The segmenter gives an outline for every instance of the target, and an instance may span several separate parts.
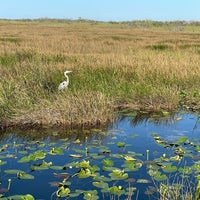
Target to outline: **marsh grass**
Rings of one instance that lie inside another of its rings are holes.
[[[129,107],[136,109],[148,109],[153,110],[170,109],[176,109],[180,107],[200,109],[199,81],[200,77],[200,65],[199,52],[200,41],[198,32],[187,32],[181,31],[177,32],[160,30],[131,28],[123,24],[111,23],[96,23],[81,21],[66,23],[46,20],[48,21],[11,21],[12,23],[1,22],[0,32],[2,36],[0,40],[0,72],[1,76],[0,87],[0,119],[17,123],[44,124],[80,124],[102,122],[113,119],[113,112],[120,108]],[[60,92],[57,90],[59,83],[65,80],[64,70],[72,70],[69,87],[65,90]]]

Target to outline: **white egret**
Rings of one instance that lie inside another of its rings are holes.
[[[61,83],[60,84],[58,88],[58,90],[62,90],[63,89],[69,85],[69,78],[67,74],[72,72],[73,71],[68,71],[68,70],[64,72],[65,78],[66,76],[66,81],[64,81]]]

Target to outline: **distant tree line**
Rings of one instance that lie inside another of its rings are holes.
[[[38,18],[36,19],[17,19],[13,20],[5,19],[0,19],[0,20],[9,21],[22,21],[26,22],[30,21],[35,22],[48,22],[69,23],[77,22],[92,23],[96,24],[99,23],[117,24],[121,24],[128,25],[128,26],[141,28],[142,27],[153,27],[172,26],[184,26],[189,25],[196,26],[200,26],[200,21],[162,21],[146,20],[142,20],[124,21],[110,21],[106,22],[104,21],[100,21],[85,19],[81,18],[75,19],[66,19],[48,18]]]

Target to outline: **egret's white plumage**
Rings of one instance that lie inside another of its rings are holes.
[[[58,88],[58,90],[62,90],[63,89],[69,85],[69,78],[67,74],[72,72],[73,71],[68,71],[68,70],[64,72],[65,78],[66,76],[66,81],[64,81],[61,83],[60,84]]]

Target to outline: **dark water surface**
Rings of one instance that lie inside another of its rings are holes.
[[[0,179],[1,183],[0,188],[0,194],[6,198],[13,195],[18,195],[30,194],[36,199],[57,199],[56,193],[59,189],[59,182],[63,184],[64,177],[71,183],[67,186],[70,190],[69,194],[74,195],[61,199],[89,199],[86,194],[89,190],[96,190],[98,194],[99,199],[118,199],[118,196],[113,194],[112,191],[103,193],[102,188],[97,187],[92,183],[100,180],[93,178],[103,176],[113,179],[107,182],[103,180],[102,183],[107,183],[109,188],[116,186],[125,190],[131,187],[135,187],[137,191],[128,199],[159,199],[159,193],[148,193],[148,187],[160,186],[161,182],[153,180],[148,172],[146,160],[152,161],[165,155],[166,157],[175,156],[174,152],[175,146],[167,147],[158,145],[155,139],[155,134],[168,144],[175,142],[184,137],[188,138],[182,145],[187,149],[191,151],[196,160],[192,159],[190,155],[185,156],[184,161],[172,163],[178,167],[187,165],[191,166],[199,157],[198,148],[200,137],[200,132],[199,115],[195,113],[175,113],[171,115],[167,113],[150,116],[144,113],[131,116],[127,115],[120,116],[118,120],[104,130],[93,129],[86,131],[52,130],[30,130],[25,132],[13,130],[11,132],[1,133],[0,149],[1,169]],[[88,177],[82,177],[78,175],[82,169],[86,169],[80,165],[87,161],[91,167],[95,165],[100,169],[97,170]],[[111,177],[111,172],[117,168],[128,174],[128,178],[120,180]],[[137,160],[132,162],[136,164],[136,169],[128,170],[124,165],[131,157]],[[32,175],[35,179],[23,178],[17,173],[8,170],[24,171],[27,174]],[[176,177],[171,173],[167,173],[168,178],[165,182],[170,182],[170,177]],[[12,179],[9,191],[5,190],[8,186],[8,179]],[[105,165],[105,160],[113,162],[112,166]],[[119,195],[119,199],[126,199],[129,195]],[[195,148],[187,144],[195,142]],[[42,155],[35,156],[35,152]],[[149,150],[149,154],[147,158],[147,150]],[[194,183],[193,175],[190,175]],[[77,189],[82,191],[77,192]]]

